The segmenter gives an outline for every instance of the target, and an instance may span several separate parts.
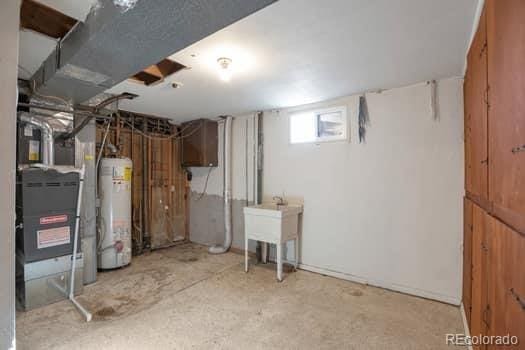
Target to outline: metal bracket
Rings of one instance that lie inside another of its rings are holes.
[[[525,145],[520,145],[522,146],[519,146],[512,148],[511,152],[514,154],[516,153],[523,152],[525,151]]]
[[[510,292],[515,299],[520,305],[523,311],[524,310],[525,312],[525,300],[520,297],[515,291],[514,288],[510,288]]]

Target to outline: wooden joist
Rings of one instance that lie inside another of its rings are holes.
[[[23,0],[21,7],[20,18],[20,24],[21,28],[29,29],[43,34],[56,39],[62,39],[78,21],[73,18],[68,16],[52,8],[32,0]]]

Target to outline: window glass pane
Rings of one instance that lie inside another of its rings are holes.
[[[291,143],[296,143],[315,142],[317,134],[317,125],[316,116],[312,113],[301,113],[299,114],[294,114],[290,116],[290,139]]]
[[[318,138],[328,137],[330,138],[335,137],[345,137],[345,122],[343,114],[341,111],[334,111],[336,112],[323,113],[317,115],[318,123]]]

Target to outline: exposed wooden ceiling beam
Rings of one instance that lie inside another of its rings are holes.
[[[20,26],[23,28],[29,29],[57,39],[63,38],[78,21],[52,8],[32,0],[23,0],[21,8],[20,19]]]
[[[175,61],[166,58],[156,64],[150,66],[146,68],[142,71],[136,74],[129,78],[132,81],[137,82],[143,84],[147,86],[152,85],[158,83],[162,81],[167,77],[185,68],[185,66]]]

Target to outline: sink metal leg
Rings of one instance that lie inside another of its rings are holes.
[[[268,243],[264,242],[261,242],[261,261],[264,265],[265,264],[267,263],[268,249]]]
[[[282,280],[282,272],[283,268],[282,263],[282,244],[278,243],[277,245],[276,243],[277,259],[277,279],[280,283]]]
[[[294,242],[295,254],[295,262],[294,266],[295,270],[297,270],[299,262],[299,238],[298,235]]]
[[[245,238],[245,272],[248,272],[249,263],[248,262],[248,238]]]

